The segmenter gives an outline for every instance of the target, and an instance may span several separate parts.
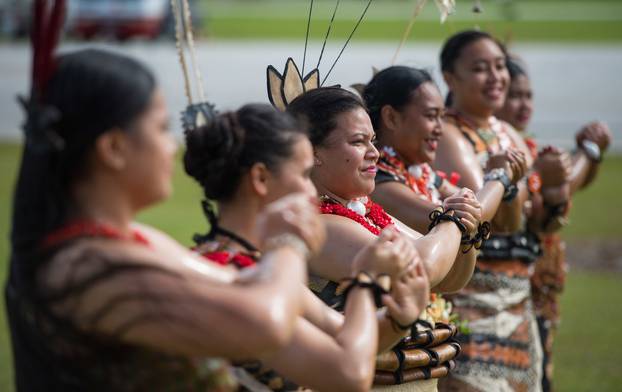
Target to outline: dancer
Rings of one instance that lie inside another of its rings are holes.
[[[353,94],[340,88],[312,88],[291,101],[287,107],[287,111],[304,119],[310,126],[310,139],[313,146],[314,162],[311,177],[320,195],[321,207],[328,230],[328,242],[319,255],[310,261],[311,278],[310,285],[323,301],[337,309],[343,309],[343,299],[337,282],[346,275],[351,263],[350,258],[378,235],[383,228],[393,225],[412,240],[421,256],[432,287],[439,291],[459,289],[467,280],[472,270],[463,272],[467,277],[450,275],[460,244],[462,230],[466,230],[458,218],[450,212],[435,211],[431,232],[423,237],[386,213],[381,207],[367,197],[373,191],[378,153],[373,145],[374,133],[363,103]],[[458,346],[440,339],[436,342],[440,361],[431,359],[430,354],[422,353],[421,361],[410,361],[417,356],[404,357],[402,349],[419,348],[415,345],[405,344],[378,358],[377,367],[381,370],[376,373],[376,384],[396,384],[445,375],[452,365],[451,359],[457,354]],[[419,387],[434,388],[434,382],[418,383]],[[463,262],[469,265],[472,253],[464,256]],[[419,331],[415,326],[413,336],[417,335]],[[468,201],[469,208],[476,202]],[[403,329],[407,330],[411,327],[404,324]],[[418,386],[409,384],[412,389]]]
[[[256,265],[261,254],[257,234],[258,219],[265,208],[273,201],[294,192],[300,192],[312,197],[318,196],[309,176],[313,165],[312,148],[302,128],[288,115],[277,111],[269,105],[254,104],[244,106],[236,112],[229,112],[218,115],[210,125],[186,133],[187,150],[184,155],[185,170],[201,185],[207,199],[203,205],[211,227],[208,235],[196,235],[197,246],[195,250],[214,262],[242,269],[249,269]],[[404,264],[412,262],[406,273],[398,277],[391,291],[391,297],[384,300],[389,310],[376,316],[372,299],[368,292],[354,290],[349,293],[343,316],[325,305],[304,286],[304,319],[299,320],[291,342],[287,347],[262,363],[258,361],[243,362],[238,364],[266,387],[275,391],[296,390],[295,382],[309,388],[324,390],[367,390],[372,381],[377,344],[372,343],[380,337],[379,350],[390,349],[405,333],[392,325],[412,324],[425,306],[428,293],[427,280],[413,246],[408,240],[400,237],[395,230],[387,228],[381,237],[392,242],[395,253],[386,252],[367,259],[359,254],[353,262],[353,270],[350,275],[377,280],[380,273],[401,274]],[[213,207],[214,201],[218,203],[218,216]],[[277,369],[281,375],[268,369],[267,365]],[[282,375],[294,381],[285,380]]]
[[[502,107],[510,79],[505,64],[506,58],[504,50],[489,34],[479,31],[464,31],[451,36],[444,45],[441,54],[441,68],[450,92],[450,100],[443,137],[438,147],[434,167],[450,173],[456,170],[460,175],[459,184],[477,192],[489,181],[500,181],[507,185],[503,200],[492,221],[492,237],[484,243],[472,278],[466,288],[451,298],[460,317],[468,321],[470,333],[459,338],[464,350],[453,373],[439,383],[439,390],[481,391],[494,390],[539,390],[539,383],[542,354],[537,342],[538,336],[530,300],[529,265],[539,254],[537,238],[524,229],[523,203],[528,196],[522,181],[517,188],[512,186],[507,174],[495,169],[486,174],[483,170],[495,154],[506,151],[511,147],[518,149],[530,168],[533,162],[528,149],[518,133],[510,126],[494,117],[494,112]]]
[[[15,191],[11,240],[11,260],[6,296],[18,390],[157,390],[186,389],[233,390],[235,386],[223,361],[204,357],[249,358],[272,352],[288,344],[301,310],[300,285],[306,280],[306,264],[301,249],[317,250],[323,242],[323,229],[313,206],[304,195],[293,195],[267,208],[259,231],[264,253],[258,272],[239,283],[237,273],[218,266],[208,265],[158,230],[131,222],[137,212],[169,195],[175,145],[167,131],[168,118],[165,103],[151,72],[135,60],[100,50],[83,50],[56,57],[54,51],[64,9],[64,1],[56,1],[47,21],[46,1],[36,1],[33,39],[34,53],[32,91],[28,100],[23,100],[27,112],[25,145]]]
[[[453,184],[459,180],[459,175],[454,172],[447,178],[447,174],[435,172],[429,165],[435,158],[439,141],[442,137],[444,105],[438,89],[426,71],[400,66],[394,66],[381,71],[372,78],[363,93],[378,140],[377,144],[380,154],[375,190],[371,195],[384,206],[388,212],[417,231],[426,232],[429,212],[442,204],[446,208],[454,208],[465,198],[475,199],[475,195],[466,188],[462,190]],[[469,214],[457,213],[465,225],[471,225],[469,232],[480,230],[475,239],[465,238],[465,246],[472,248],[478,247],[489,227],[475,227],[471,217],[476,217],[475,222],[491,220],[502,200],[505,187],[501,181],[489,181],[478,193],[477,198],[482,201]],[[510,168],[506,175],[515,181],[522,177],[525,170],[525,161],[512,150],[499,153],[491,162],[490,170]],[[451,202],[443,203],[450,195],[455,195]]]
[[[565,258],[565,244],[559,233],[553,232],[541,235],[543,255],[536,261],[534,273],[531,278],[531,293],[538,324],[542,349],[544,354],[543,365],[542,390],[547,391],[552,390],[553,370],[552,354],[553,340],[556,333],[560,318],[559,298],[564,288],[567,268]],[[571,194],[588,186],[596,177],[602,157],[609,144],[611,135],[607,125],[601,122],[592,122],[587,124],[576,134],[577,148],[571,156],[571,173],[567,185]],[[497,116],[510,124],[522,134],[535,160],[539,156],[535,136],[527,131],[533,112],[533,94],[528,75],[523,64],[517,59],[509,57],[507,63],[510,79],[509,91],[503,107],[497,112]],[[545,172],[537,172],[543,181],[550,181],[551,174]],[[568,208],[564,206],[564,211],[568,213]]]

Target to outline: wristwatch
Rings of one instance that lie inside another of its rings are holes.
[[[494,168],[484,175],[484,182],[493,181],[500,181],[504,187],[505,191],[502,200],[505,201],[510,201],[514,199],[517,194],[518,190],[517,185],[512,184],[510,179],[505,170],[501,168]]]
[[[586,155],[592,162],[599,163],[602,161],[602,154],[599,146],[595,142],[586,139],[581,142],[580,147],[585,153]]]

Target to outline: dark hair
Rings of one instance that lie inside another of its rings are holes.
[[[399,111],[410,102],[415,91],[424,83],[433,81],[430,75],[427,71],[410,67],[402,66],[392,66],[377,73],[367,85],[364,91],[363,96],[374,128],[378,134],[381,118],[381,110],[385,105],[389,105]]]
[[[527,74],[526,70],[522,64],[517,59],[512,57],[513,56],[507,56],[506,61],[506,66],[508,70],[511,80],[513,80],[517,77],[523,75],[523,76],[527,76]]]
[[[220,114],[208,125],[186,133],[186,151],[183,158],[185,171],[199,183],[208,199],[219,201],[227,200],[233,196],[244,174],[256,163],[261,162],[271,169],[277,169],[280,162],[292,155],[292,147],[298,135],[304,135],[304,131],[291,115],[278,111],[268,104],[250,104],[244,106],[237,111]]]
[[[460,56],[465,47],[472,43],[482,39],[488,39],[496,43],[503,52],[506,53],[505,47],[489,33],[477,30],[466,30],[451,36],[444,44],[441,51],[440,58],[441,72],[453,72],[455,63]],[[450,90],[447,95],[445,104],[448,108],[452,103],[452,95]]]
[[[84,172],[86,159],[99,135],[115,127],[128,130],[134,121],[148,106],[156,85],[154,75],[142,64],[128,57],[101,50],[89,49],[78,51],[58,57],[56,68],[40,97],[34,97],[29,104],[25,128],[26,140],[14,196],[12,224],[12,253],[27,252],[37,248],[43,235],[63,223],[72,205],[68,187],[76,177]],[[49,145],[50,134],[62,142],[54,148]],[[48,121],[42,121],[44,112],[54,112],[54,116],[48,116]]]
[[[318,146],[323,144],[328,136],[337,127],[337,117],[341,114],[359,108],[366,110],[365,106],[359,97],[352,93],[339,87],[323,87],[311,90],[299,96],[290,103],[287,108],[287,112],[291,113],[307,123],[309,130],[309,138],[313,146]]]

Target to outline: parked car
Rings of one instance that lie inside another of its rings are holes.
[[[72,7],[72,18],[70,30],[73,34],[86,39],[101,35],[111,36],[120,40],[124,40],[135,37],[142,37],[154,39],[163,35],[172,35],[174,30],[174,22],[171,10],[170,0],[74,0]],[[198,12],[197,1],[190,0],[193,17],[193,22],[195,29],[199,27],[197,23],[201,20]]]

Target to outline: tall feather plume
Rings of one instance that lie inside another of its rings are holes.
[[[66,12],[66,0],[51,0],[48,4],[48,0],[35,0],[33,4],[33,19],[31,37],[33,49],[32,78],[31,94],[36,97],[40,97],[43,93],[46,85],[54,72],[56,65],[56,61],[54,53],[59,41],[62,28]]]

